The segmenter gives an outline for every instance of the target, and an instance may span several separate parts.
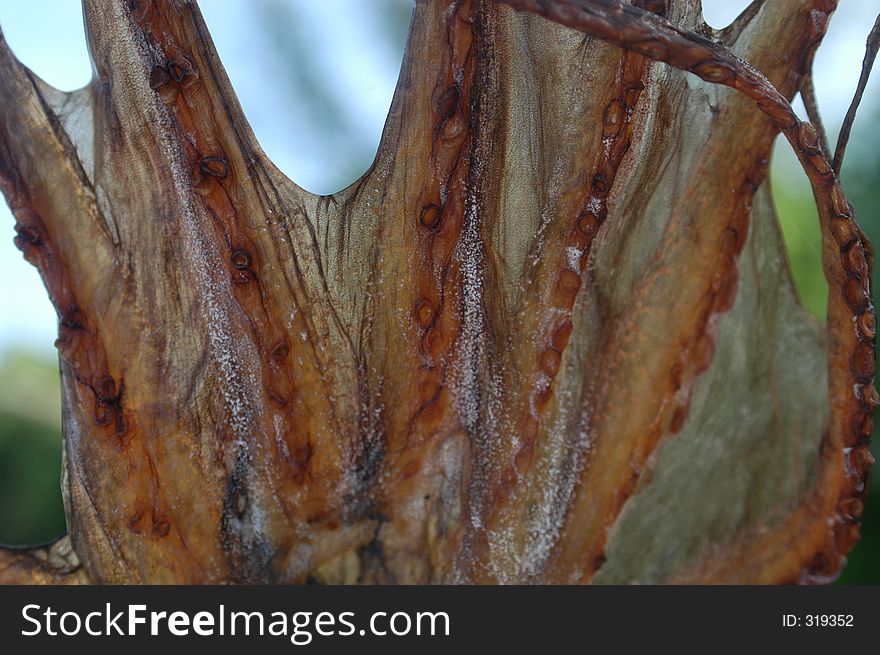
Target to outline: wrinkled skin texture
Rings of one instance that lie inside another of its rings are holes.
[[[867,442],[874,405],[874,318],[864,238],[810,128],[786,114],[824,32],[833,2],[755,3],[723,33],[704,26],[697,1],[641,2],[629,14],[606,2],[511,2],[424,0],[416,3],[404,65],[375,163],[359,182],[331,197],[310,195],[282,175],[262,153],[245,121],[194,3],[182,0],[84,0],[96,80],[82,91],[64,95],[32,77],[4,48],[0,56],[0,178],[17,221],[17,244],[40,270],[57,310],[64,403],[64,492],[70,537],[44,549],[0,551],[0,580],[14,582],[312,582],[335,583],[807,582],[833,579],[857,537],[870,458]],[[813,321],[797,303],[765,177],[772,140],[780,129],[792,140],[813,183],[823,223],[825,271],[830,287],[828,328]],[[643,16],[642,9],[665,16],[678,30]],[[764,74],[744,68],[726,48]]]

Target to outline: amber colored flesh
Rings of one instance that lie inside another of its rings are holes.
[[[813,462],[783,462],[767,486],[803,478],[803,486],[678,567],[660,571],[660,581],[815,582],[833,577],[857,537],[870,458],[867,442],[878,397],[873,385],[875,324],[866,242],[812,127],[795,119],[789,104],[809,66],[835,3],[819,0],[755,5],[723,33],[714,33],[699,20],[698,2],[506,1],[470,0],[417,1],[404,66],[374,166],[353,186],[331,196],[313,196],[284,177],[263,154],[249,129],[194,3],[163,0],[85,0],[85,14],[97,78],[87,89],[66,96],[45,86],[0,48],[0,182],[16,218],[16,242],[42,275],[58,313],[64,396],[65,499],[70,538],[49,550],[0,551],[0,581],[413,583],[418,582],[589,582],[610,559],[609,536],[651,481],[664,446],[688,430],[701,382],[716,362],[724,321],[743,292],[737,285],[756,191],[764,183],[771,143],[779,130],[791,141],[813,185],[823,227],[823,261],[831,289],[827,330],[828,396],[808,399],[831,407]],[[774,404],[745,390],[735,411]],[[83,140],[75,109],[100,138]],[[799,356],[779,345],[780,367]],[[788,277],[761,281],[768,287],[791,285]]]

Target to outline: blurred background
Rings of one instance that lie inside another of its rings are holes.
[[[201,0],[200,5],[224,64],[254,130],[265,151],[288,176],[313,193],[333,193],[349,185],[367,169],[374,157],[401,63],[413,0]],[[53,345],[57,320],[38,276],[13,246],[13,219],[4,202],[0,204],[0,374],[0,543],[37,543],[53,538],[65,530],[60,491],[60,400],[57,359]],[[92,69],[85,44],[79,0],[0,0],[0,25],[9,44],[22,61],[53,86],[69,92],[88,83]],[[806,308],[824,321],[827,287],[822,273],[818,222],[809,185],[786,141],[776,143],[771,172],[774,193],[798,290]],[[880,9],[880,0],[841,3],[814,64],[816,93],[832,146],[858,80],[867,35]],[[880,133],[879,70],[869,84],[853,132],[842,175],[844,188],[856,208],[862,227],[875,244],[880,244]],[[852,551],[840,582],[880,584],[880,476],[876,475],[864,519],[862,542]],[[705,20],[714,27],[724,27],[748,4],[746,0],[703,0]],[[875,434],[874,454],[880,460],[880,445]],[[795,106],[801,117],[806,116],[799,99]]]

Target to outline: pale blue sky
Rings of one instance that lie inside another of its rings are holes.
[[[332,139],[314,129],[314,116],[291,100],[290,84],[296,84],[266,50],[271,46],[265,36],[265,14],[255,10],[255,5],[268,5],[267,0],[202,0],[201,7],[230,77],[257,136],[267,153],[288,176],[312,191],[328,193],[344,187],[370,163],[363,160],[360,171],[351,169],[353,160],[375,150],[392,95],[402,55],[402,38],[394,47],[373,47],[381,28],[373,11],[366,10],[368,0],[275,0],[274,7],[288,3],[296,11],[282,12],[280,17],[293,22],[277,24],[278,34],[296,34],[296,43],[310,54],[306,72],[327,82],[326,97],[349,128]],[[92,70],[85,46],[79,0],[0,0],[0,26],[15,53],[49,83],[66,91],[88,84]],[[36,271],[26,263],[12,243],[14,222],[4,202],[0,207],[0,351],[15,345],[50,354],[56,333],[56,318]],[[823,115],[832,135],[836,134],[857,81],[864,52],[864,40],[880,8],[880,0],[843,0],[815,62],[815,85]],[[704,0],[704,13],[709,24],[722,27],[748,3],[743,0]],[[880,86],[875,75],[866,94],[865,105],[875,104]],[[779,165],[790,166],[792,159],[785,147],[780,149]],[[854,141],[859,137],[857,120]]]

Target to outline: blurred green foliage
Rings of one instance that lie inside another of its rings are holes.
[[[823,272],[821,254],[821,238],[816,208],[810,187],[805,174],[794,161],[793,157],[776,157],[783,160],[772,168],[771,179],[773,195],[800,301],[809,312],[824,323],[828,301],[828,285]],[[787,148],[789,144],[783,140],[780,145]]]
[[[45,542],[64,532],[65,524],[60,489],[61,453],[60,430],[60,397],[57,365],[44,357],[21,352],[7,351],[0,360],[0,543],[20,544]]]

